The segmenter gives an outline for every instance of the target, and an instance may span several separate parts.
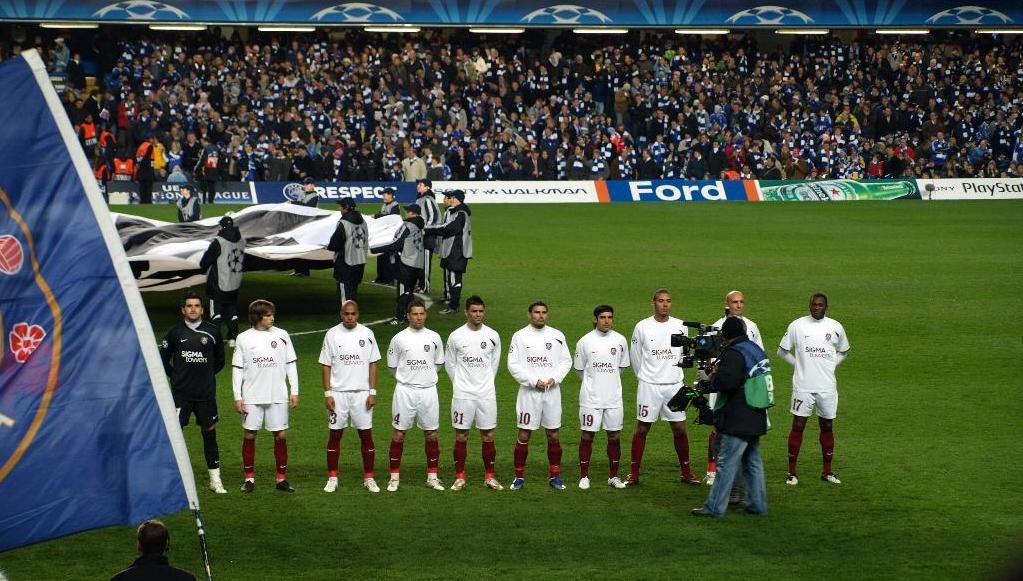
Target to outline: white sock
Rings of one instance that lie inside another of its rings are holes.
[[[215,468],[213,469],[209,469],[209,475],[211,480],[220,480],[220,470],[219,468]]]

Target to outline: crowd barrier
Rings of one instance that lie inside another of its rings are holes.
[[[985,178],[981,179],[807,180],[701,180],[517,181],[474,182],[462,181],[437,181],[432,189],[440,196],[448,190],[460,189],[466,193],[466,202],[471,204],[502,203],[576,203],[689,202],[816,201],[889,200],[907,199],[926,200],[1023,199],[1023,178]],[[280,203],[297,200],[302,189],[299,182],[225,182],[216,182],[215,203],[237,204]],[[351,197],[362,203],[380,203],[384,189],[393,188],[400,203],[410,203],[416,199],[416,185],[410,182],[326,182],[316,185],[322,204],[330,204],[344,197]],[[104,183],[110,204],[137,203],[138,183],[113,181]],[[153,192],[154,203],[174,203],[180,196],[180,183],[155,182]]]

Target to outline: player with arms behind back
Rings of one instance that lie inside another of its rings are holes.
[[[371,492],[380,492],[374,476],[375,449],[372,434],[372,412],[376,402],[377,364],[381,357],[373,331],[359,322],[359,309],[356,301],[348,300],[340,308],[342,323],[328,330],[324,338],[319,360],[321,365],[326,408],[328,412],[329,436],[327,446],[327,461],[328,479],[324,492],[333,492],[337,489],[341,439],[344,428],[351,424],[359,433],[363,466],[363,486]]]
[[[494,442],[494,431],[497,425],[497,405],[495,379],[499,367],[501,354],[501,343],[498,333],[483,323],[485,316],[485,303],[479,296],[474,295],[465,300],[466,324],[453,331],[448,337],[444,365],[453,387],[452,404],[452,424],[456,433],[454,450],[455,478],[451,490],[458,491],[466,486],[465,468],[468,435],[474,421],[480,432],[484,470],[484,484],[495,491],[504,489],[495,477],[496,452]]]
[[[240,490],[250,494],[254,488],[255,441],[259,429],[264,428],[272,433],[274,438],[274,453],[277,469],[276,490],[291,493],[295,491],[286,478],[288,458],[287,437],[289,406],[297,408],[299,401],[299,389],[296,354],[290,337],[285,330],[275,327],[275,307],[273,303],[260,299],[250,303],[248,316],[253,327],[239,334],[232,359],[232,383],[236,410],[243,418],[244,435],[242,453],[245,479]]]
[[[580,489],[590,489],[589,468],[594,436],[602,427],[607,433],[607,454],[609,461],[609,472],[608,485],[614,488],[626,488],[618,475],[621,451],[620,436],[624,420],[621,377],[621,369],[631,366],[626,338],[612,329],[614,310],[610,305],[599,305],[594,310],[594,329],[577,342],[573,366],[582,379],[579,398],[581,435],[579,448],[580,468]]]
[[[669,422],[672,430],[674,446],[680,464],[680,481],[690,484],[700,484],[690,469],[689,441],[687,436],[684,411],[675,412],[668,409],[667,403],[681,387],[683,379],[682,369],[677,365],[681,358],[681,347],[671,347],[671,334],[687,334],[687,329],[681,320],[671,316],[672,304],[672,295],[666,288],[655,290],[652,300],[654,314],[636,324],[630,346],[633,369],[638,379],[637,394],[637,427],[632,441],[630,473],[627,484],[634,485],[638,483],[642,459],[645,448],[647,435],[653,423],[659,418]]]
[[[809,306],[810,315],[797,319],[790,324],[780,342],[777,354],[795,367],[792,383],[792,394],[790,410],[794,417],[788,443],[789,473],[785,483],[791,485],[798,484],[796,466],[807,420],[816,409],[819,424],[823,463],[821,480],[838,485],[839,480],[832,470],[834,448],[833,421],[837,414],[838,398],[835,370],[847,357],[850,345],[843,327],[839,322],[825,316],[829,304],[826,295],[819,293],[812,295]]]
[[[518,437],[514,453],[515,478],[510,486],[513,491],[524,488],[524,476],[530,437],[533,431],[543,426],[546,431],[548,444],[547,451],[549,466],[549,484],[553,489],[562,490],[566,488],[560,476],[560,467],[562,452],[559,436],[562,412],[560,385],[572,366],[572,358],[562,332],[547,325],[549,310],[543,301],[537,301],[528,306],[529,324],[514,334],[509,348],[507,364],[510,373],[520,385],[516,403]]]

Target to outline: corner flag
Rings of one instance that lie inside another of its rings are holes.
[[[187,508],[199,509],[192,471],[150,324],[133,277],[88,162],[37,52],[29,51],[0,65],[0,551],[93,528],[134,523]]]

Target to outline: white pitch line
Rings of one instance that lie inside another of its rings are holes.
[[[415,296],[423,301],[426,306],[427,310],[433,305],[433,300],[427,295],[416,292]],[[329,328],[325,329],[289,333],[289,335],[294,336],[325,333]],[[386,323],[392,320],[394,317],[390,317],[367,323],[363,323],[365,326],[370,327]],[[376,283],[365,283],[368,284],[374,284],[378,286],[382,286],[392,288],[390,285],[384,285]]]

